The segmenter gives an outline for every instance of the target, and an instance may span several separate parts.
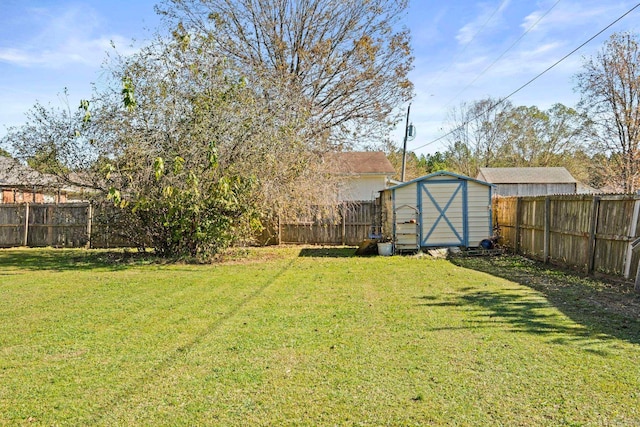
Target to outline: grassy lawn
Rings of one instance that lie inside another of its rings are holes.
[[[353,249],[294,248],[269,248],[249,250],[245,258],[232,258],[215,265],[159,265],[134,259],[114,264],[105,253],[74,250],[0,250],[0,425],[403,425],[640,425],[640,298],[625,285],[613,285],[546,270],[518,258],[435,260],[424,257],[352,258]]]

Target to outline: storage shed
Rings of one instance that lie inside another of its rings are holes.
[[[481,241],[492,235],[492,212],[491,207],[492,185],[483,181],[445,171],[439,171],[381,191],[383,236],[394,240],[396,252],[411,251],[432,247],[478,247]]]
[[[504,168],[480,168],[477,179],[485,181],[495,185],[494,195],[503,196],[537,196],[559,194],[577,194],[577,180],[563,167],[506,167]]]

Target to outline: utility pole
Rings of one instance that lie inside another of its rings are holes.
[[[401,182],[405,182],[406,160],[407,145],[409,130],[409,119],[411,104],[409,104],[407,112],[406,120],[405,133],[403,145],[403,154],[402,163],[401,178]]]

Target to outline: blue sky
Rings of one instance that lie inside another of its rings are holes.
[[[489,0],[482,1],[457,0],[411,0],[405,23],[412,33],[415,67],[411,74],[416,94],[411,111],[411,120],[417,128],[417,137],[408,144],[420,154],[444,149],[445,141],[429,143],[445,133],[447,113],[455,106],[490,96],[497,98],[507,95],[553,64],[637,4],[636,0]],[[70,108],[76,108],[80,99],[90,97],[92,83],[102,80],[100,66],[112,41],[121,53],[131,52],[149,36],[160,20],[153,11],[155,0],[86,0],[66,1],[0,0],[0,137],[6,133],[6,127],[23,124],[25,112],[37,101],[55,106],[64,106],[61,93],[68,88]],[[639,31],[640,12],[638,8],[588,45],[511,98],[515,105],[535,105],[546,110],[557,101],[573,107],[578,99],[572,78],[581,68],[583,57],[595,54],[611,33],[618,31]],[[399,146],[402,141],[403,129],[401,125],[394,137]]]

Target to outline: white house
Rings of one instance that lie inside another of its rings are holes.
[[[374,201],[378,196],[380,191],[386,189],[389,185],[389,181],[396,172],[384,153],[371,151],[372,152],[349,152],[333,153],[328,156],[327,161],[328,168],[331,173],[338,175],[341,179],[338,200],[350,202],[361,201]]]

